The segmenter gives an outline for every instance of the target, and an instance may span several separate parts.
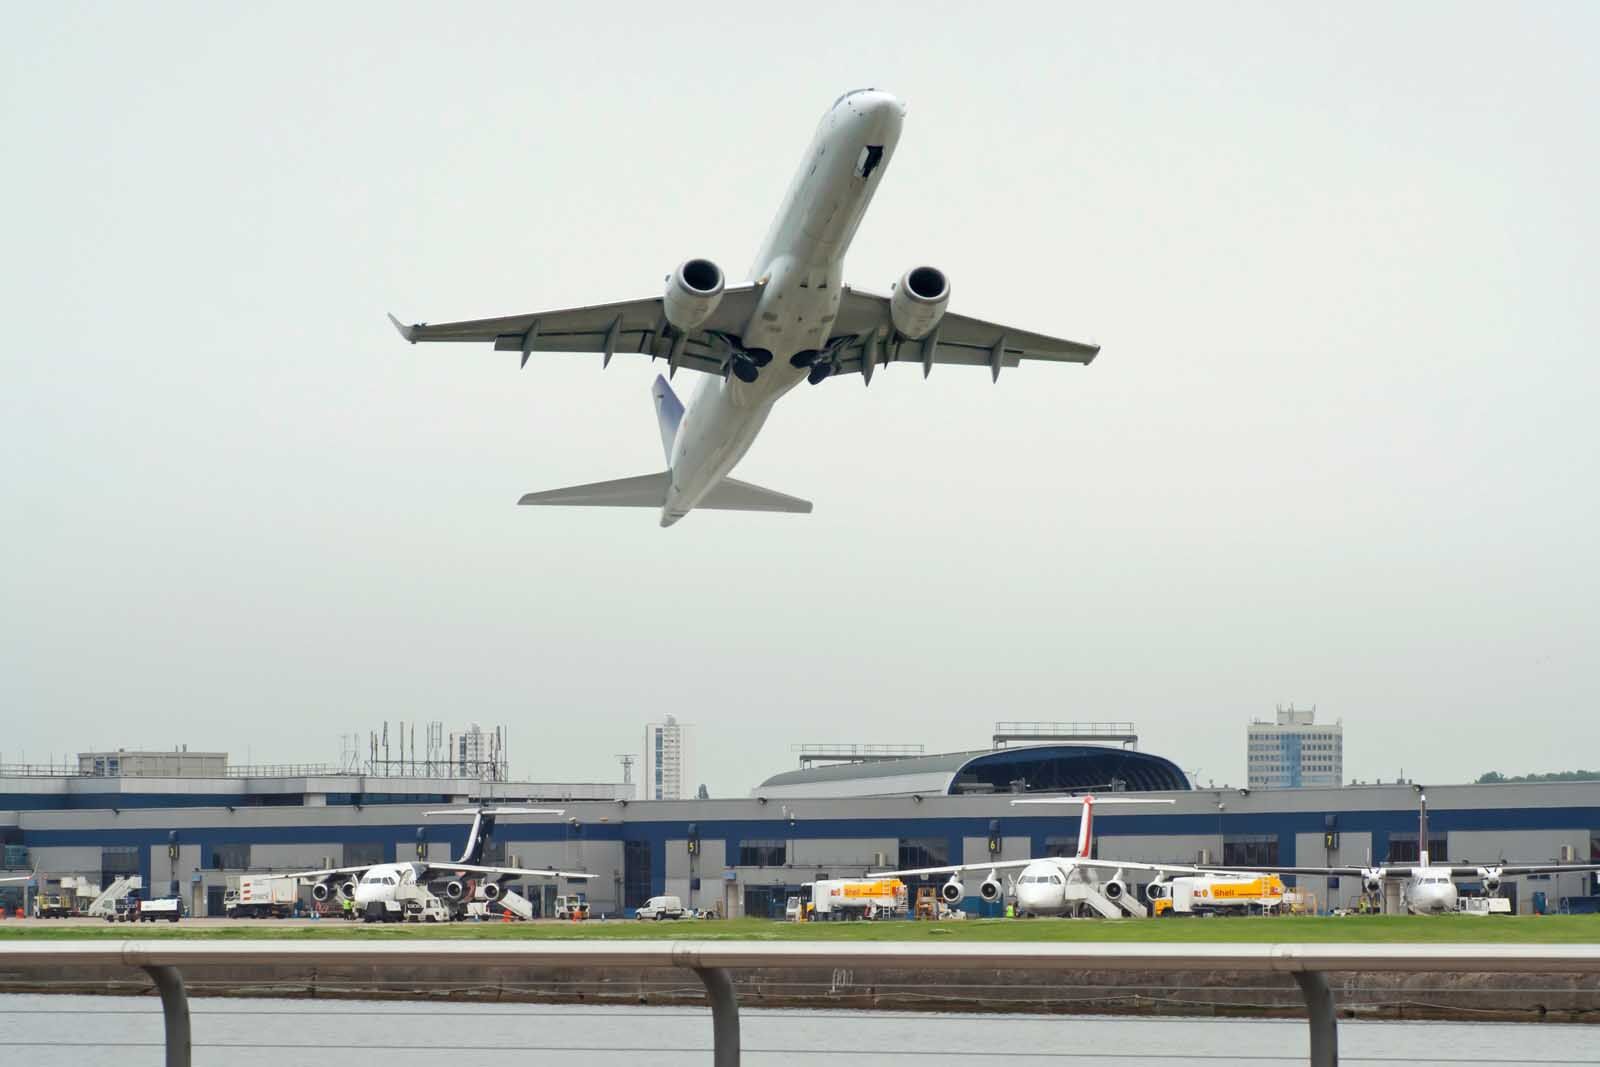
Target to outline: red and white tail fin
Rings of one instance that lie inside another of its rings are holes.
[[[1041,797],[1012,800],[1012,805],[1051,804],[1081,804],[1083,808],[1080,823],[1077,853],[1077,858],[1091,858],[1093,843],[1093,809],[1095,804],[1173,804],[1176,800],[1164,798],[1129,797],[1119,794],[1114,796],[1096,798],[1090,795]]]

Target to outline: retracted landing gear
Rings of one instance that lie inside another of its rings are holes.
[[[729,369],[734,377],[747,384],[755,382],[759,375],[759,370],[771,363],[773,356],[772,351],[757,348],[753,349],[733,348],[729,360]]]

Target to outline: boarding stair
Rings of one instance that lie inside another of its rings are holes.
[[[105,889],[99,893],[87,908],[85,914],[94,917],[108,916],[114,913],[116,902],[134,891],[142,888],[142,877],[135,875],[116,879]]]
[[[1105,895],[1100,884],[1073,878],[1068,880],[1065,890],[1065,901],[1078,902],[1105,918],[1118,919],[1126,917],[1147,918],[1149,913],[1146,906],[1135,898],[1131,887],[1114,900]]]

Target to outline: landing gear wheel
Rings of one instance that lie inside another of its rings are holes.
[[[754,383],[759,375],[758,366],[752,362],[737,360],[731,364],[732,374],[741,381],[747,384]]]
[[[820,354],[817,350],[801,350],[793,355],[790,360],[791,365],[797,368],[810,367],[816,364]]]

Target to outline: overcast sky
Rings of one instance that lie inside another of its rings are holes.
[[[980,17],[973,5],[741,4],[438,7],[313,5],[23,5],[11,9],[0,63],[3,563],[0,567],[0,753],[6,763],[104,746],[228,749],[238,761],[337,761],[340,736],[399,719],[506,724],[519,777],[616,780],[616,753],[641,750],[644,722],[670,711],[698,726],[693,779],[731,796],[792,765],[794,742],[924,743],[930,752],[983,746],[996,719],[1134,720],[1146,747],[1217,783],[1243,781],[1246,722],[1292,700],[1345,723],[1347,777],[1442,781],[1600,762],[1597,596],[1600,102],[1596,4],[1048,5]],[[1093,366],[1029,364],[991,384],[984,369],[889,367],[866,391],[854,375],[790,393],[736,473],[817,504],[812,516],[698,512],[668,531],[648,511],[516,508],[520,493],[659,469],[648,362],[551,355],[529,362],[479,346],[406,346],[383,317],[441,321],[649,296],[684,257],[709,256],[742,277],[821,114],[844,89],[890,88],[910,105],[900,147],[847,260],[846,279],[879,290],[921,262],[951,276],[952,310],[1104,345]]]

